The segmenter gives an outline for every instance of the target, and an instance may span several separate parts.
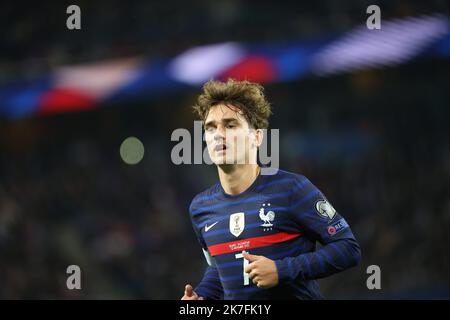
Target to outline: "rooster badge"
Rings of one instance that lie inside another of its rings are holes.
[[[260,219],[264,222],[261,226],[265,228],[269,228],[273,227],[273,225],[272,221],[274,221],[275,217],[275,212],[270,210],[266,214],[265,212],[265,208],[266,204],[263,204],[263,206],[259,211],[259,215]],[[270,206],[270,202],[266,205],[269,207]]]

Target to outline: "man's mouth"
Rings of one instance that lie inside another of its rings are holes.
[[[227,149],[226,145],[224,144],[218,144],[220,145],[216,145],[214,149],[216,152],[223,151]]]

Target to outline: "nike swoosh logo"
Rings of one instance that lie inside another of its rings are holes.
[[[205,225],[205,232],[207,232],[219,222],[220,221],[216,221],[216,222],[209,226],[207,225]]]

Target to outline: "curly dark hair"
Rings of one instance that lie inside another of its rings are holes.
[[[264,93],[264,88],[259,84],[246,81],[241,81],[230,79],[226,82],[211,80],[205,83],[203,87],[203,93],[199,96],[197,101],[193,108],[195,113],[197,113],[201,120],[205,121],[211,107],[220,104],[230,105],[236,107],[241,111],[251,127],[255,129],[264,129],[268,127],[268,119],[272,113],[271,107],[270,103],[266,100]]]

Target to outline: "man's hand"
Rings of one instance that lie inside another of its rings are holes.
[[[250,262],[246,267],[244,271],[249,274],[249,278],[260,288],[268,289],[273,287],[278,284],[278,272],[274,261],[263,256],[254,255],[243,252],[243,257]]]
[[[204,300],[204,298],[197,295],[190,284],[187,284],[185,287],[184,296],[180,299],[183,300]]]

